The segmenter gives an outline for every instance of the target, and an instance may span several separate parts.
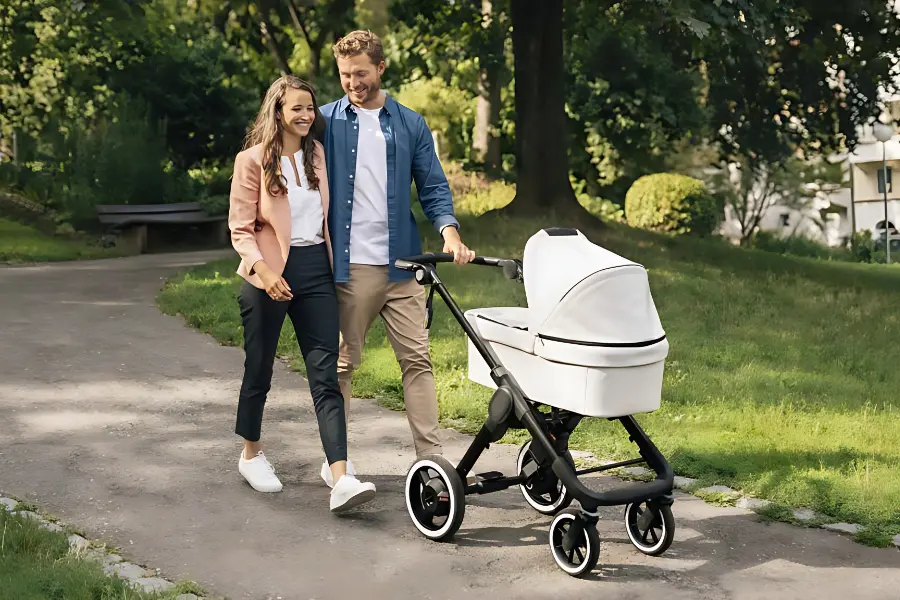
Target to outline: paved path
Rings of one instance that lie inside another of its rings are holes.
[[[900,598],[900,552],[866,548],[832,533],[761,522],[748,511],[713,507],[680,494],[674,508],[678,529],[675,542],[664,558],[642,557],[627,541],[618,510],[607,510],[598,528],[603,542],[600,569],[587,581],[572,580],[554,566],[546,541],[549,520],[527,509],[517,489],[471,499],[455,544],[432,544],[415,533],[402,501],[402,479],[413,453],[405,417],[359,400],[350,432],[354,462],[380,489],[376,501],[356,513],[338,518],[327,512],[328,491],[318,476],[322,454],[304,379],[278,365],[264,428],[268,448],[286,484],[284,493],[266,496],[252,491],[236,473],[239,444],[232,431],[242,360],[241,349],[224,347],[157,310],[153,300],[165,278],[176,270],[212,258],[207,254],[155,255],[115,260],[0,269],[0,492],[31,501],[94,537],[119,546],[127,559],[161,569],[166,577],[191,579],[230,599],[532,599],[589,598],[749,600],[818,599],[890,600]],[[514,464],[514,448],[495,445],[477,467],[510,471]],[[464,436],[449,433],[448,457],[459,458],[467,442]]]

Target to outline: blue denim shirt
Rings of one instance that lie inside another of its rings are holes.
[[[438,231],[449,225],[460,227],[455,217],[449,185],[435,151],[431,132],[422,116],[388,97],[378,116],[386,142],[387,166],[387,196],[389,247],[389,280],[396,281],[412,278],[412,274],[393,267],[396,259],[421,253],[421,241],[411,206],[411,185],[414,180],[424,213]],[[326,123],[323,137],[330,198],[328,221],[334,256],[334,275],[337,282],[349,281],[351,221],[358,140],[358,117],[346,95],[339,100],[320,107]]]

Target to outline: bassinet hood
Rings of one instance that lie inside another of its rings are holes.
[[[545,229],[532,236],[526,244],[523,259],[524,282],[529,311],[529,330],[543,340],[611,349],[641,348],[665,342],[665,335],[651,295],[647,273],[644,267],[592,243],[579,231],[571,229]]]

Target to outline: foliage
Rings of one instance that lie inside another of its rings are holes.
[[[630,226],[654,231],[680,234],[707,235],[712,233],[719,221],[720,210],[716,198],[709,193],[703,181],[687,176],[668,173],[660,173],[640,177],[628,190],[625,200],[625,215]]]
[[[157,10],[149,15],[148,35],[140,43],[141,60],[134,61],[110,78],[109,87],[116,92],[123,92],[146,101],[152,118],[163,126],[172,162],[179,169],[185,169],[204,161],[235,154],[239,150],[246,128],[258,109],[260,97],[252,87],[239,86],[237,77],[247,66],[234,49],[226,44],[221,33],[215,30],[204,30],[193,23],[167,19],[168,15]]]
[[[9,136],[14,129],[27,135],[38,136],[49,124],[66,131],[96,116],[106,105],[111,96],[106,83],[111,74],[123,68],[140,55],[135,51],[143,24],[142,1],[111,0],[95,3],[58,2],[53,0],[22,0],[6,6],[0,13],[0,136]]]
[[[690,48],[683,45],[672,47],[668,27],[662,25],[653,5],[642,2],[607,3],[582,1],[567,5],[565,46],[568,108],[575,132],[573,148],[584,148],[585,154],[577,153],[573,167],[579,176],[597,183],[596,191],[604,190],[615,195],[624,195],[628,185],[642,175],[664,169],[663,160],[671,152],[674,142],[687,136],[699,136],[703,134],[707,116],[705,108],[698,101],[704,82],[698,69],[691,61]]]
[[[395,95],[397,101],[422,115],[439,141],[439,155],[443,158],[449,157],[462,158],[466,156],[471,139],[475,107],[474,99],[459,88],[447,85],[441,78],[417,79],[402,86]]]
[[[770,231],[758,231],[752,237],[749,242],[750,247],[780,254],[828,260],[855,261],[856,257],[848,248],[831,248],[806,237],[797,235],[787,236],[780,236]]]
[[[12,264],[55,261],[61,261],[111,257],[117,254],[116,250],[103,248],[77,236],[69,235],[51,235],[17,222],[0,218],[0,263]]]

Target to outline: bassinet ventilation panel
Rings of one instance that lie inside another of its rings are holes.
[[[652,299],[646,270],[641,266],[591,243],[579,232],[572,230],[543,230],[532,237],[526,245],[523,262],[525,286],[528,308],[483,308],[466,311],[466,318],[516,379],[530,400],[587,416],[614,417],[654,411],[660,406],[664,365],[669,346]],[[468,377],[476,383],[495,388],[488,367],[470,340],[468,344]]]

